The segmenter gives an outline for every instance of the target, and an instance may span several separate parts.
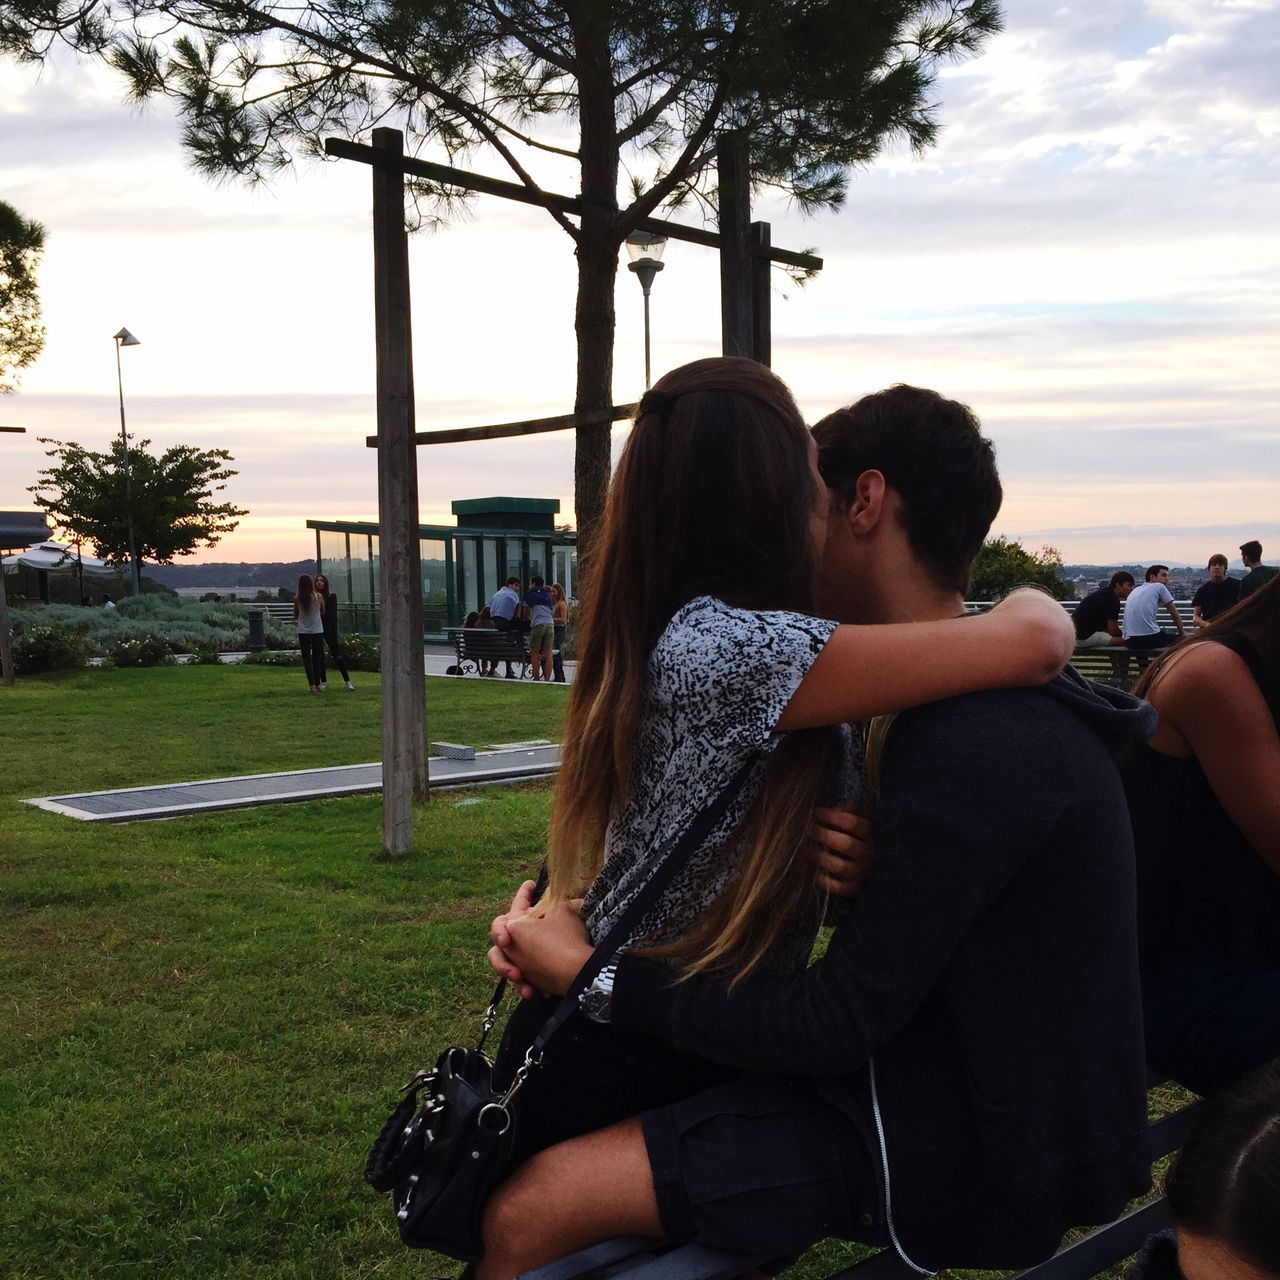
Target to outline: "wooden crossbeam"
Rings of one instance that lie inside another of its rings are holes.
[[[572,197],[551,193],[537,193],[522,185],[477,174],[409,156],[388,155],[372,147],[336,138],[327,138],[324,145],[326,155],[381,167],[394,167],[405,173],[425,178],[439,183],[579,216],[585,203],[606,203],[586,196]],[[658,218],[646,218],[638,223],[637,230],[718,249],[722,248],[722,238],[718,233]],[[769,261],[813,271],[822,270],[823,260],[816,256],[775,247],[766,243],[752,243],[750,253]]]
[[[13,426],[0,426],[0,432],[19,433],[25,433],[26,428]]]
[[[637,404],[613,405],[610,410],[578,414],[573,413],[508,423],[414,433],[414,443],[418,445],[457,443],[488,439],[508,438],[626,420],[634,415]],[[378,435],[366,436],[366,447],[378,448]]]

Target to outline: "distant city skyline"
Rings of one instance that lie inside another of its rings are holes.
[[[972,404],[997,446],[1007,498],[995,532],[1058,548],[1069,563],[1199,562],[1258,537],[1268,561],[1280,561],[1279,470],[1280,101],[1273,65],[1275,7],[1265,1],[1122,0],[1108,7],[1008,0],[1006,29],[980,58],[946,70],[938,86],[941,143],[921,158],[891,153],[852,180],[847,209],[807,221],[782,201],[758,199],[756,215],[774,221],[774,243],[818,248],[827,269],[803,290],[776,279],[774,362],[810,419],[896,380],[927,385]],[[17,395],[0,398],[0,421],[29,429],[0,443],[0,508],[28,508],[44,434],[105,449],[118,428],[112,334],[126,324],[143,342],[122,354],[130,436],[230,449],[240,472],[227,496],[251,510],[238,531],[198,560],[293,560],[314,552],[307,517],[374,519],[373,350],[368,174],[360,165],[305,163],[264,190],[212,185],[189,171],[167,106],[135,112],[112,72],[60,58],[43,70],[6,64],[0,87],[0,168],[5,199],[49,230],[41,286],[49,344]],[[574,388],[572,246],[541,212],[478,199],[461,222],[412,242],[419,429],[470,425],[567,411]],[[572,432],[517,440],[419,449],[423,523],[449,523],[452,499],[505,494],[560,498],[562,523],[572,523]],[[713,252],[673,243],[653,294],[655,370],[719,350],[718,266]],[[639,288],[620,270],[615,399],[635,399],[643,380]],[[469,166],[502,177],[498,163],[479,155]]]

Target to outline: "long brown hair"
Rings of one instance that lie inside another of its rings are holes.
[[[312,576],[303,573],[299,579],[297,593],[294,598],[295,611],[300,614],[310,611],[314,602],[315,592]]]
[[[1167,649],[1152,663],[1136,684],[1133,691],[1137,696],[1148,697],[1161,675],[1169,666],[1172,659],[1194,645],[1246,637],[1256,646],[1273,689],[1280,685],[1280,573],[1231,608],[1213,619],[1209,625]]]
[[[635,420],[611,485],[580,613],[580,657],[567,716],[549,838],[549,902],[578,895],[600,871],[609,816],[627,795],[632,753],[644,713],[649,652],[679,608],[703,594],[746,609],[815,610],[816,587],[810,516],[820,496],[810,468],[808,433],[787,386],[762,365],[745,358],[696,360],[661,377]],[[741,874],[691,932],[661,950],[684,960],[687,972],[732,966],[745,977],[811,896],[812,870],[800,855],[814,803],[831,774],[833,732],[814,730],[790,734],[771,758],[762,790],[740,834],[751,849]]]

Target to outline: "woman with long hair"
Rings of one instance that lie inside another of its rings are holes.
[[[824,543],[828,496],[816,467],[816,447],[785,384],[753,360],[723,358],[697,361],[665,375],[644,398],[613,479],[584,597],[580,658],[568,712],[548,842],[548,904],[586,895],[583,911],[593,939],[607,932],[649,877],[654,852],[683,833],[744,768],[748,774],[719,822],[632,936],[693,971],[730,970],[742,976],[765,964],[804,965],[821,908],[804,842],[816,804],[849,799],[853,765],[847,722],[981,688],[1040,684],[1054,675],[1070,654],[1073,633],[1062,607],[1037,592],[1018,593],[984,617],[876,627],[841,626],[817,617],[817,561]],[[520,1156],[682,1097],[723,1077],[721,1069],[582,1019],[552,1044],[519,1096]],[[514,1012],[496,1065],[499,1082],[510,1079],[547,1012],[546,1002],[531,998]],[[979,500],[999,508],[999,486]]]
[[[345,660],[345,656],[339,639],[338,620],[338,597],[331,589],[327,576],[323,574],[316,574],[314,581],[315,590],[322,610],[325,643],[337,666],[347,690],[354,690]],[[322,675],[320,689],[326,689],[327,685]]]
[[[554,601],[552,610],[554,632],[553,641],[553,668],[555,681],[561,683],[566,682],[561,651],[570,612],[563,585],[559,583],[554,583],[549,587]]]
[[[299,579],[297,592],[293,600],[293,616],[296,623],[299,643],[310,694],[318,693],[325,680],[324,648],[325,644],[323,610],[311,576],[303,573]]]
[[[1148,744],[1134,749],[1124,769],[1138,864],[1139,932],[1148,1056],[1151,1067],[1202,1093],[1221,1091],[1280,1051],[1280,599],[1278,578],[1157,659],[1134,689],[1159,710],[1159,728]]]

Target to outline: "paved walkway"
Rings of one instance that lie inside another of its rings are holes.
[[[381,790],[381,762],[367,764],[252,775],[104,791],[33,798],[24,801],[39,808],[88,822],[118,822],[175,817],[190,814],[375,792]],[[430,782],[432,789],[453,789],[533,779],[555,773],[559,762],[558,745],[510,745],[503,749],[477,753],[475,759],[468,761],[431,757]]]

